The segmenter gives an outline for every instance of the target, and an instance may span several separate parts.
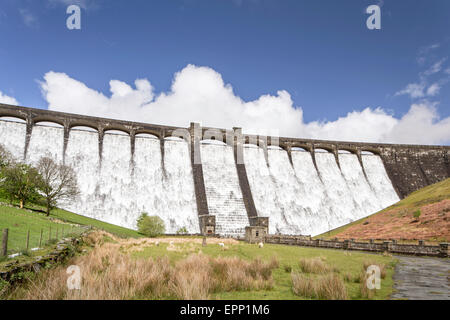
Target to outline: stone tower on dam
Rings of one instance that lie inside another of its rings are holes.
[[[266,226],[269,220],[269,233],[298,234],[317,234],[369,215],[392,204],[416,190],[450,177],[450,147],[346,142],[251,135],[243,134],[240,128],[230,130],[202,127],[194,122],[187,128],[122,121],[0,104],[0,141],[18,160],[33,164],[43,156],[50,156],[73,167],[77,174],[81,195],[76,202],[59,204],[63,208],[88,216],[134,229],[137,216],[143,212],[160,216],[165,221],[168,233],[174,233],[184,226],[192,233],[216,232],[223,235],[242,236],[246,226]]]

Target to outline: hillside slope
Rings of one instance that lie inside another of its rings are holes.
[[[450,241],[450,178],[440,182],[429,186],[415,192],[399,202],[377,213],[365,218],[317,236],[316,238],[322,238],[327,239],[336,237],[340,239],[395,239],[412,240],[421,239],[431,241]]]

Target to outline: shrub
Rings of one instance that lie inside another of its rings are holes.
[[[316,296],[315,289],[314,280],[309,278],[302,274],[298,273],[292,273],[291,275],[293,287],[293,293],[296,295],[309,298],[313,298]]]
[[[137,223],[138,231],[142,234],[149,237],[156,237],[165,233],[165,227],[164,222],[160,217],[156,216],[150,216],[149,217],[147,213],[142,213],[142,215],[138,218]]]
[[[421,215],[421,210],[419,209],[413,213],[414,218],[418,219]]]
[[[316,292],[319,299],[334,300],[344,300],[348,299],[347,291],[344,283],[338,275],[334,274],[328,274],[318,279]]]
[[[347,291],[344,283],[338,275],[334,274],[330,274],[322,276],[315,278],[311,278],[301,274],[297,273],[293,273],[291,277],[292,277],[293,289],[294,294],[308,298],[314,299],[314,298],[326,300],[344,300],[348,299]]]
[[[300,259],[299,264],[300,267],[303,272],[308,273],[323,274],[327,273],[331,271],[331,268],[320,258],[311,258],[309,259]]]
[[[177,235],[181,235],[188,234],[188,231],[186,227],[181,227],[183,228],[178,229],[176,233]]]

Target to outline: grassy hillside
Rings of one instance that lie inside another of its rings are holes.
[[[41,229],[43,232],[42,240],[41,244],[43,245],[50,239],[62,238],[64,235],[81,233],[84,229],[81,226],[64,223],[60,221],[49,219],[42,214],[38,214],[29,210],[23,210],[16,208],[1,205],[0,208],[0,230],[7,228],[9,229],[8,246],[8,252],[13,253],[20,252],[26,248],[26,244],[27,232],[30,231],[29,245],[29,249],[35,248],[39,246]]]
[[[450,178],[441,182],[428,186],[413,193],[404,199],[393,205],[375,214],[322,234],[315,237],[328,239],[334,237],[345,239],[351,238],[360,239],[404,239],[408,240],[421,239],[437,242],[442,241],[450,241]]]
[[[49,239],[58,239],[71,233],[77,234],[85,230],[84,226],[90,226],[101,229],[120,237],[125,238],[132,237],[137,238],[142,236],[139,233],[133,230],[114,225],[59,209],[53,210],[49,218],[46,216],[41,207],[34,205],[27,206],[27,208],[23,209],[0,202],[0,230],[9,228],[8,252],[13,253],[20,252],[26,248],[26,242],[27,232],[30,231],[29,249],[39,247],[41,229],[43,231],[42,244],[45,245]]]

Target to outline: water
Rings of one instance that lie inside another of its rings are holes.
[[[258,216],[263,217],[270,217],[269,229],[269,233],[274,233],[281,232],[281,230],[286,223],[284,219],[282,207],[276,193],[277,188],[274,180],[266,164],[266,162],[263,149],[253,145],[245,145],[243,151],[244,159],[247,175]]]
[[[23,160],[26,131],[26,124],[22,123],[6,121],[0,121],[0,142],[12,155],[16,160]]]
[[[181,227],[186,227],[190,233],[199,233],[200,231],[195,194],[191,162],[188,143],[184,141],[173,141],[165,139],[165,154],[164,159],[166,175],[166,179],[164,185],[164,192],[167,199],[165,205],[166,206],[165,215],[171,222],[173,226],[172,230],[176,231]]]
[[[381,202],[376,193],[369,184],[365,176],[362,168],[357,156],[354,154],[339,154],[339,160],[342,173],[355,202],[356,211],[355,215],[359,218],[359,212],[372,213],[377,211],[383,208]]]
[[[248,217],[243,200],[234,159],[233,147],[223,145],[207,144],[202,143],[201,146],[201,153],[206,193],[208,203],[209,213],[216,216],[216,233],[227,236],[243,236],[245,233],[245,227],[249,225]]]
[[[369,182],[372,188],[380,200],[380,205],[383,209],[399,201],[400,200],[388,176],[383,163],[380,157],[376,155],[362,155],[362,160],[365,171]]]
[[[303,199],[303,203],[306,203],[310,213],[308,217],[309,221],[307,230],[302,234],[309,234],[314,235],[322,233],[336,226],[340,223],[334,210],[332,201],[328,195],[325,186],[322,182],[320,177],[315,167],[310,153],[302,151],[292,151],[291,155],[294,168],[297,177],[299,181],[303,186],[302,190],[304,193],[298,196]]]
[[[363,156],[364,165],[369,167],[366,172],[369,179],[366,178],[356,155],[352,154],[339,154],[341,169],[337,165],[334,155],[330,153],[316,153],[317,172],[309,152],[297,151],[291,151],[292,166],[285,150],[268,149],[269,167],[267,167],[262,149],[255,146],[248,145],[244,150],[244,158],[250,185],[253,195],[258,216],[269,216],[269,233],[298,234],[310,234],[314,236],[372,214],[397,201],[397,197],[388,178],[381,160],[378,156]]]
[[[158,215],[165,221],[166,233],[175,233],[181,228],[185,227],[189,233],[199,233],[199,227],[188,145],[185,141],[166,141],[165,161],[166,175],[162,172],[160,144],[160,139],[136,136],[134,161],[131,161],[131,150],[130,139],[128,135],[106,133],[104,137],[102,162],[100,167],[97,132],[73,129],[70,133],[64,162],[75,170],[80,191],[79,197],[74,201],[58,204],[64,209],[107,222],[130,228],[136,228],[136,221],[141,213],[146,212],[150,215]],[[33,129],[27,154],[26,163],[36,164],[42,156],[47,156],[62,164],[63,159],[63,129],[58,127],[41,126],[37,125]],[[25,141],[26,127],[23,123],[0,121],[0,142],[19,159],[23,158]]]
[[[43,157],[49,157],[53,159],[57,162],[62,162],[63,156],[63,140],[64,134],[62,128],[56,127],[42,126],[36,125],[33,129],[27,152],[26,162],[34,165]]]

